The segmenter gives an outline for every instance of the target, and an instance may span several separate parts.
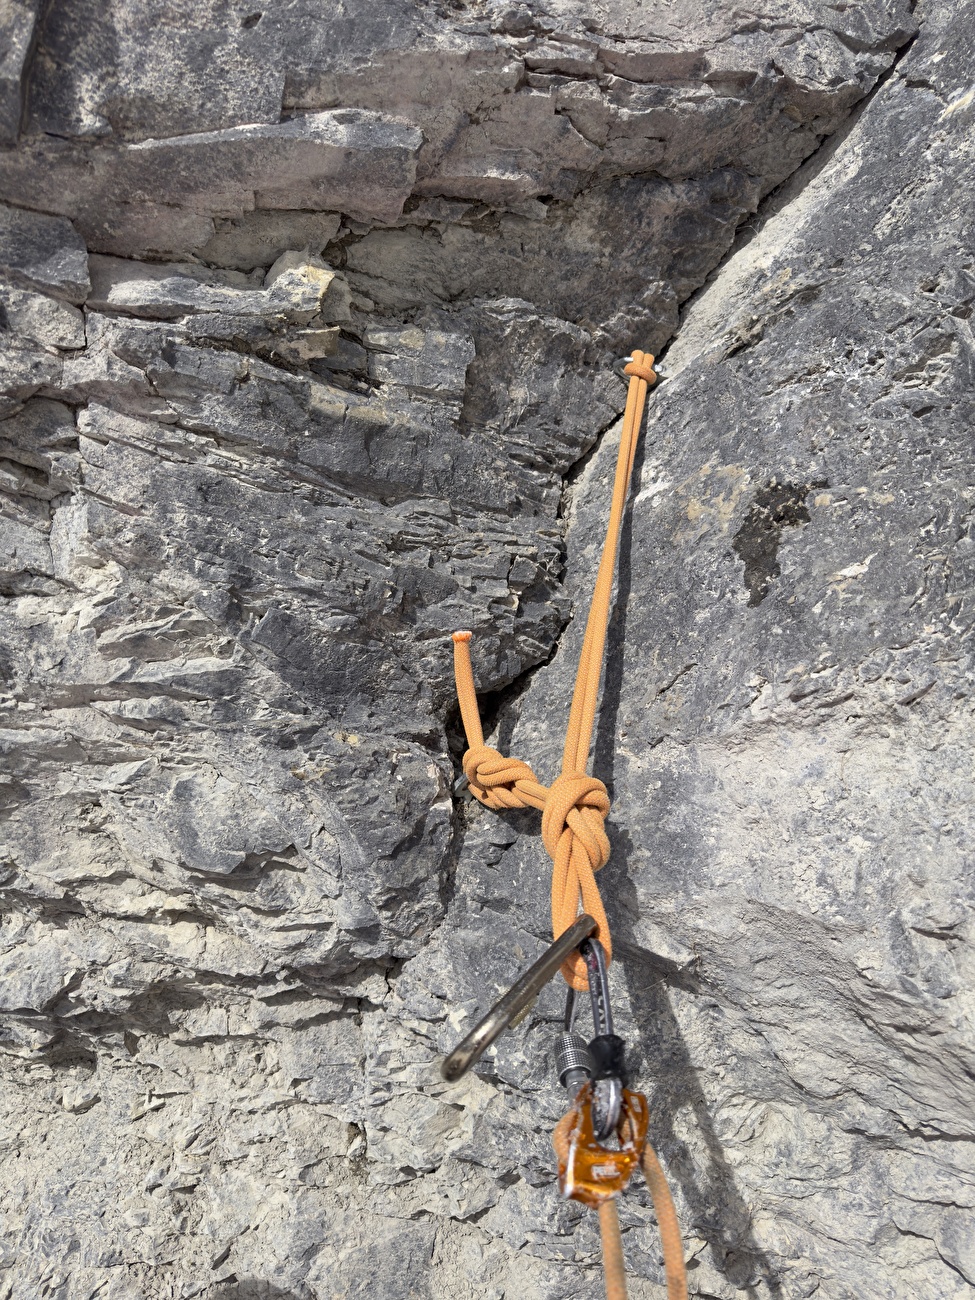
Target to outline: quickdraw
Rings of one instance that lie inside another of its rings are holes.
[[[471,795],[491,809],[534,807],[542,812],[542,840],[553,862],[552,905],[554,942],[444,1061],[441,1072],[450,1082],[461,1077],[504,1029],[518,1022],[542,988],[561,967],[568,989],[564,1028],[555,1048],[558,1077],[573,1101],[570,1108],[553,1133],[561,1193],[599,1211],[607,1300],[626,1300],[626,1286],[616,1201],[640,1164],[654,1202],[663,1248],[669,1300],[687,1300],[683,1250],[674,1207],[661,1167],[647,1140],[650,1112],[644,1095],[626,1088],[625,1044],[614,1032],[606,970],[612,957],[608,923],[594,875],[610,857],[604,822],[611,806],[605,785],[587,772],[602,669],[619,539],[648,385],[656,380],[652,356],[636,350],[622,367],[629,383],[607,531],[589,613],[571,707],[561,771],[550,787],[542,784],[526,762],[506,757],[484,743],[470,655],[471,632],[453,633],[457,692],[468,745],[462,764]],[[574,1029],[577,993],[589,988],[595,1036],[588,1042]]]

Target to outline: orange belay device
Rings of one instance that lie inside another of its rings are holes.
[[[624,1043],[613,1031],[607,972],[612,955],[609,927],[594,875],[608,860],[610,847],[604,824],[611,803],[604,783],[587,773],[602,671],[620,531],[628,493],[648,385],[656,380],[652,356],[636,350],[622,369],[629,378],[609,521],[586,628],[572,700],[561,771],[550,787],[542,784],[524,761],[505,757],[484,743],[470,656],[470,631],[454,632],[454,665],[458,697],[468,745],[462,764],[471,795],[491,809],[534,807],[542,812],[542,840],[553,862],[552,893],[553,944],[443,1062],[442,1073],[448,1081],[461,1077],[503,1030],[519,1020],[541,988],[560,968],[569,987],[564,1028],[555,1051],[560,1081],[574,1100],[553,1134],[561,1193],[599,1211],[607,1300],[626,1300],[626,1285],[616,1198],[624,1191],[637,1165],[641,1166],[653,1199],[662,1241],[668,1300],[687,1300],[683,1250],[673,1202],[661,1166],[647,1140],[649,1113],[646,1097],[625,1087]],[[589,988],[595,1035],[588,1044],[573,1028],[577,993]]]

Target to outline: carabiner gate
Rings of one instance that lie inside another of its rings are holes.
[[[625,1083],[624,1041],[614,1033],[604,949],[597,939],[587,938],[578,947],[586,965],[592,1010],[594,1036],[588,1044],[573,1028],[576,1004],[575,991],[570,987],[567,998],[564,1028],[556,1043],[556,1065],[561,1083],[574,1097],[587,1083],[591,1083],[592,1124],[596,1141],[605,1141],[615,1132],[619,1124]]]
[[[517,1023],[520,1017],[526,1013],[542,988],[555,976],[564,960],[597,928],[596,919],[583,913],[576,920],[515,983],[511,988],[448,1056],[441,1066],[441,1075],[449,1082],[455,1082],[463,1076],[503,1031]]]

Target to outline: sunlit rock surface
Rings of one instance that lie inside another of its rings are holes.
[[[14,0],[0,25],[0,615],[3,832],[0,859],[0,1298],[22,1300],[582,1297],[601,1293],[594,1219],[558,1198],[548,1134],[564,1107],[549,1056],[562,1002],[556,985],[460,1086],[440,1082],[436,1061],[546,941],[548,870],[535,816],[497,817],[454,794],[459,743],[448,633],[470,626],[485,714],[502,747],[555,774],[625,392],[611,360],[636,345],[664,352],[626,530],[594,769],[611,785],[613,857],[601,877],[617,943],[613,993],[685,1231],[692,1294],[729,1300],[940,1300],[973,1295],[971,750],[973,153],[975,8],[963,4],[776,2],[758,16],[726,3],[399,4],[247,6]],[[645,1191],[635,1186],[621,1205],[632,1296],[664,1296],[656,1229]]]

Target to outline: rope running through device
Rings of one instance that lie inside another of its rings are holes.
[[[562,1194],[599,1211],[607,1300],[627,1300],[617,1200],[637,1166],[641,1166],[654,1203],[663,1249],[668,1300],[687,1300],[682,1244],[674,1206],[661,1166],[647,1140],[649,1113],[646,1097],[625,1087],[624,1043],[613,1031],[607,971],[612,955],[609,925],[594,875],[609,859],[610,847],[604,824],[611,805],[605,784],[587,773],[604,658],[620,532],[629,489],[648,385],[656,380],[652,356],[636,350],[622,370],[629,380],[607,530],[592,597],[573,694],[560,774],[549,787],[541,783],[527,763],[501,754],[484,743],[470,653],[471,632],[453,633],[455,681],[467,743],[462,765],[471,795],[490,809],[534,807],[542,813],[542,841],[553,863],[552,890],[553,944],[444,1061],[441,1072],[450,1082],[463,1075],[502,1031],[519,1020],[541,988],[560,968],[568,987],[564,1030],[555,1049],[559,1078],[572,1099],[571,1108],[556,1127],[553,1137]],[[589,988],[595,1035],[589,1043],[573,1029],[578,992]]]

